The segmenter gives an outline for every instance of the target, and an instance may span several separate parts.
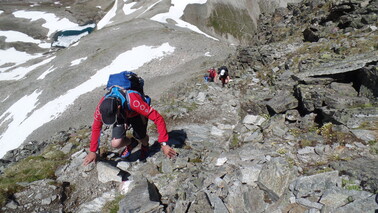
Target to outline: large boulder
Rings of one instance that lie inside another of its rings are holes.
[[[290,92],[286,90],[280,90],[282,91],[278,91],[274,97],[270,100],[267,102],[267,106],[275,113],[282,113],[288,110],[294,109],[294,108],[298,107],[298,101],[291,92]]]

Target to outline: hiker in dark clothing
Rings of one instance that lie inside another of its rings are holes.
[[[218,73],[219,79],[222,83],[222,87],[224,87],[226,83],[227,84],[228,83],[230,79],[227,67],[225,66],[220,66],[222,67],[218,68]]]

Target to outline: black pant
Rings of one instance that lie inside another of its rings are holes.
[[[133,129],[133,136],[137,139],[139,140],[145,138],[147,134],[147,128],[148,120],[146,117],[139,115],[136,116],[131,118],[127,118],[127,125],[124,124],[126,123],[120,123],[114,124],[112,134],[112,138],[116,138],[117,139],[126,137],[126,133],[127,129],[130,125]]]

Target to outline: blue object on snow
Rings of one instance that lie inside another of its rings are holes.
[[[59,31],[58,32],[54,34],[53,39],[51,46],[56,47],[63,47],[63,48],[67,47],[76,42],[81,38],[87,35],[93,31],[95,29],[96,25],[95,23],[86,24],[86,25],[75,27],[77,28],[67,30]]]

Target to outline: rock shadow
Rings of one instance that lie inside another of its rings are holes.
[[[170,146],[176,148],[183,148],[185,144],[185,142],[187,138],[187,133],[182,129],[178,130],[173,130],[169,132],[168,133],[169,137],[169,141],[166,143]],[[158,144],[158,141],[155,141],[150,147],[149,153],[149,157],[150,157],[161,151],[161,147],[159,142]],[[134,152],[126,159],[123,161],[134,162],[138,160],[141,153],[140,149],[138,148],[139,150]]]

